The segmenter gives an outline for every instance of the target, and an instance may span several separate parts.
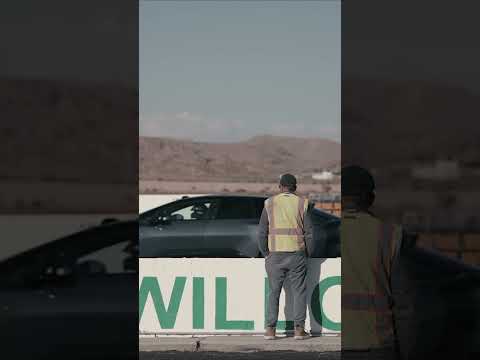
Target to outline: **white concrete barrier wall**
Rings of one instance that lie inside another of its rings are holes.
[[[160,258],[158,259],[140,259],[139,290],[140,321],[139,330],[141,334],[191,334],[214,333],[219,334],[252,333],[252,334],[264,332],[266,299],[268,295],[268,285],[263,259],[186,259]],[[308,306],[306,328],[311,330],[313,334],[335,334],[340,332],[341,318],[341,259],[309,259],[307,282],[307,300]],[[286,289],[281,296],[278,330],[280,333],[292,325],[293,301],[287,282]]]

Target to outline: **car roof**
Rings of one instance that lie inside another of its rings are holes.
[[[210,194],[212,195],[187,196],[170,202],[165,204],[160,205],[145,211],[140,214],[140,216],[144,216],[157,210],[162,207],[169,206],[176,203],[186,202],[190,200],[205,199],[212,199],[233,198],[256,199],[260,199],[264,200],[269,197],[265,195],[251,194]],[[338,216],[328,213],[317,208],[312,208],[313,211],[316,215],[328,220],[339,220]]]
[[[217,194],[213,194],[203,195],[195,196],[197,195],[187,196],[183,197],[182,199],[203,198],[226,198],[230,197],[241,198],[265,198],[265,199],[269,196],[265,195],[248,193],[249,194],[245,194],[231,193],[233,194],[225,193],[221,193]]]

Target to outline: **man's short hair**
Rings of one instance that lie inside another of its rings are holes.
[[[297,187],[297,181],[294,175],[288,173],[283,175],[282,175],[280,179],[280,185],[285,187],[290,191],[295,191]]]

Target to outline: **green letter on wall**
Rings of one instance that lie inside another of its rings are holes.
[[[215,329],[236,330],[254,330],[254,321],[246,320],[227,320],[227,279],[224,277],[217,277],[216,280],[215,308]]]
[[[161,328],[166,329],[170,329],[174,328],[175,323],[179,307],[185,286],[186,281],[186,277],[176,277],[175,282],[173,287],[169,304],[167,308],[165,306],[157,277],[143,277],[139,292],[139,314],[141,319],[148,296],[150,293],[152,298],[158,320]]]
[[[193,307],[192,311],[193,317],[193,329],[204,329],[204,278],[198,277],[193,277],[193,297],[192,301]]]
[[[332,276],[324,279],[316,286],[313,292],[311,299],[311,310],[314,318],[321,326],[334,331],[341,331],[341,323],[332,321],[323,311],[323,298],[326,292],[329,288],[337,285],[341,285],[341,276]]]

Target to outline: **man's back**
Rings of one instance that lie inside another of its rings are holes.
[[[349,349],[376,349],[394,346],[393,319],[391,309],[391,298],[390,279],[392,259],[398,247],[401,236],[401,227],[382,223],[379,219],[365,212],[344,211],[342,215],[341,231],[342,251],[342,347]]]
[[[305,216],[308,206],[308,202],[305,198],[300,197],[293,193],[285,192],[268,198],[265,202],[265,208],[268,218],[268,246],[270,251],[297,251],[305,249],[305,223],[304,225]]]
[[[300,213],[305,211],[304,203],[305,199],[296,195],[292,193],[281,193],[270,198],[266,201],[275,201],[276,207],[275,219],[278,224],[288,224],[293,227],[294,222],[296,226],[303,226],[302,219],[299,215]]]

